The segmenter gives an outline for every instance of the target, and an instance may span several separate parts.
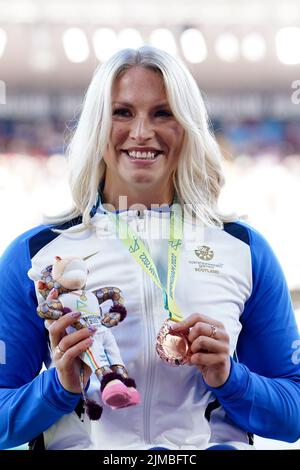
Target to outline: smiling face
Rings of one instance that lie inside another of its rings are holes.
[[[115,204],[117,196],[126,195],[131,203],[141,203],[147,205],[150,199],[154,203],[170,203],[173,196],[173,190],[172,175],[177,166],[182,146],[184,135],[184,131],[173,115],[167,100],[164,84],[159,72],[139,66],[134,66],[122,73],[116,80],[112,89],[112,127],[109,142],[104,157],[106,169],[104,192],[107,202]]]

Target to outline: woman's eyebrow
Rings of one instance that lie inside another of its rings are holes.
[[[168,102],[167,101],[163,101],[165,102],[162,102],[158,104],[153,106],[154,109],[160,108],[167,107],[169,108],[170,106]]]
[[[128,102],[114,101],[113,100],[112,105],[121,105],[127,107],[131,107],[134,105]]]
[[[119,105],[127,107],[133,107],[135,106],[131,103],[123,101],[114,101],[113,100],[112,105]],[[153,106],[152,108],[155,109],[166,107],[170,107],[169,103],[166,101],[159,103]]]

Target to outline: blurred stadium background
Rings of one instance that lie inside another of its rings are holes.
[[[184,0],[0,0],[0,209],[1,213],[0,254],[11,240],[21,232],[40,222],[43,214],[54,215],[71,205],[66,179],[65,148],[79,113],[84,92],[98,63],[103,61],[119,48],[136,47],[144,43],[156,45],[182,58],[188,66],[199,84],[207,104],[214,129],[224,154],[227,183],[221,198],[221,206],[247,216],[249,222],[266,236],[280,260],[289,284],[299,324],[300,320],[300,226],[299,217],[300,183],[300,8],[299,0]],[[256,438],[256,448],[261,449],[277,449],[300,448],[300,443],[290,444]]]

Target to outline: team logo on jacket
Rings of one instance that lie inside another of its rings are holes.
[[[201,260],[205,261],[209,261],[213,259],[214,255],[214,251],[208,246],[199,246],[201,247],[197,247],[195,251],[196,256],[200,258]]]

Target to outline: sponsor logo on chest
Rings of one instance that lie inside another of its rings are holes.
[[[194,252],[195,255],[198,259],[189,260],[188,263],[192,265],[195,272],[199,272],[215,274],[220,274],[223,267],[223,263],[219,263],[213,262],[215,255],[215,253],[211,246],[203,245],[201,246],[197,246]]]

